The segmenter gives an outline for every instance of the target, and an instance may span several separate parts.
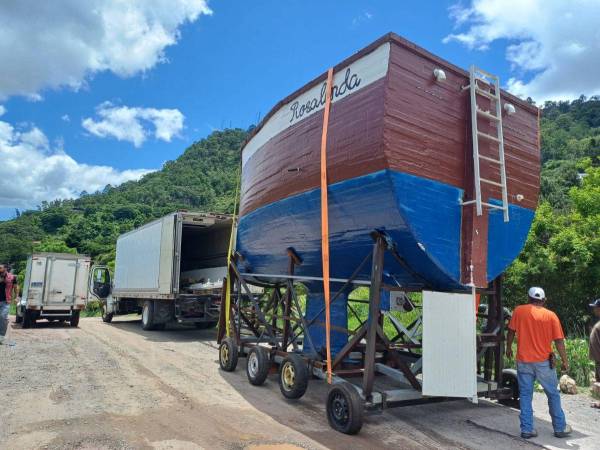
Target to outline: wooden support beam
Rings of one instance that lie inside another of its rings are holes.
[[[365,399],[369,400],[373,390],[375,370],[375,359],[377,335],[377,330],[379,322],[380,310],[381,291],[383,267],[386,244],[384,237],[378,234],[375,238],[372,263],[370,294],[369,297],[369,316],[367,320],[366,350],[364,366],[363,385],[363,392]]]

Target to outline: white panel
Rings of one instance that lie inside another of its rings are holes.
[[[48,260],[49,268],[47,272],[48,275],[46,293],[45,304],[70,304],[74,301],[72,299],[75,283],[75,276],[77,268],[77,260],[73,259],[63,259],[56,257],[50,257]]]
[[[159,290],[159,278],[162,230],[162,220],[158,220],[121,236],[117,239],[114,284],[115,290]]]
[[[423,291],[423,395],[432,396],[465,397],[476,401],[477,397],[476,362],[476,337],[475,298],[474,294],[458,294]]]
[[[175,257],[174,253],[175,249],[175,245],[174,241],[175,237],[175,222],[176,214],[163,217],[162,224],[160,251],[159,293],[164,294],[169,294],[172,292],[173,282],[174,261]]]
[[[77,273],[77,278],[75,284],[75,292],[74,292],[76,304],[83,304],[87,302],[88,286],[89,272],[91,264],[91,260],[88,258],[78,258],[79,267]]]
[[[325,97],[326,81],[314,86],[278,109],[254,136],[243,149],[242,158],[243,166],[266,142],[286,129],[322,109],[325,103]],[[382,78],[387,74],[390,48],[389,42],[383,44],[372,52],[359,59],[335,73],[333,81],[333,94],[332,103],[354,93],[374,82]]]
[[[32,255],[31,271],[29,277],[28,289],[26,298],[29,305],[41,305],[43,301],[43,296],[45,287],[46,269],[48,258],[45,256]]]

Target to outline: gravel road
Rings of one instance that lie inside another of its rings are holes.
[[[38,328],[25,330],[12,323],[8,341],[15,344],[0,346],[0,449],[203,449],[354,449],[520,449],[551,448],[590,449],[600,448],[600,413],[590,409],[588,400],[580,396],[565,399],[565,409],[577,433],[568,441],[553,439],[543,396],[536,396],[536,407],[541,419],[537,424],[540,436],[534,443],[518,439],[518,411],[485,401],[473,405],[465,401],[403,408],[368,417],[360,434],[351,438],[329,429],[324,411],[325,385],[320,381],[312,381],[306,395],[299,401],[292,403],[282,399],[274,375],[261,387],[251,386],[246,379],[243,359],[235,372],[226,374],[218,369],[215,332],[172,325],[164,332],[143,332],[138,321],[118,319],[109,325],[95,318],[81,320],[79,329],[41,322]]]

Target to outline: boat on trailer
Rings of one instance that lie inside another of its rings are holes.
[[[219,339],[221,368],[234,371],[240,353],[247,357],[247,374],[251,384],[263,384],[272,365],[278,365],[280,390],[286,398],[300,398],[306,389],[309,372],[333,384],[327,400],[328,421],[335,429],[352,435],[362,425],[362,411],[453,397],[515,397],[515,374],[505,373],[502,363],[504,317],[499,277],[520,252],[532,222],[538,198],[540,179],[539,109],[501,89],[498,77],[472,66],[467,72],[390,32],[279,102],[254,130],[243,147],[240,206],[236,245],[229,268],[228,288],[224,290]],[[351,293],[358,286],[369,287],[368,317],[357,314]],[[487,302],[483,331],[476,336],[477,297]],[[417,316],[410,324],[398,317],[408,311]],[[407,294],[422,291],[423,304],[418,304]],[[359,326],[349,330],[349,314],[356,318]],[[398,385],[393,388],[380,383],[382,376]],[[302,283],[306,301],[299,299],[297,285]],[[347,377],[362,377],[362,384],[349,383]],[[386,322],[394,331],[394,337],[384,331]],[[477,372],[474,361],[483,360],[483,368]],[[261,295],[254,287],[270,287]]]

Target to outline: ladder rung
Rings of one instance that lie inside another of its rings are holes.
[[[475,90],[477,94],[481,95],[495,101],[499,100],[498,96],[491,93],[491,92],[483,90],[480,88],[476,86]]]
[[[498,205],[492,204],[485,202],[482,201],[481,203],[484,207],[485,206],[496,209],[504,210],[505,208],[504,206],[500,206]],[[476,200],[468,200],[470,201],[462,202],[461,205],[463,206],[471,204],[474,204],[478,201]]]
[[[480,178],[480,181],[489,184],[494,185],[499,187],[503,187],[504,186],[500,183],[490,180],[484,178]]]
[[[503,164],[502,161],[496,159],[481,155],[479,155],[479,158],[501,165]]]
[[[479,136],[492,141],[495,142],[500,143],[500,140],[497,138],[489,134],[478,131],[477,133],[478,135]]]
[[[498,122],[501,120],[500,118],[494,115],[487,111],[482,110],[479,108],[476,109],[477,114],[481,115],[490,119],[494,120]]]
[[[482,69],[475,67],[475,72],[478,73],[485,75],[487,77],[494,79],[498,79],[498,77]]]
[[[504,210],[505,208],[504,206],[500,206],[498,205],[492,204],[485,202],[481,202],[482,205],[492,208],[497,209]]]

